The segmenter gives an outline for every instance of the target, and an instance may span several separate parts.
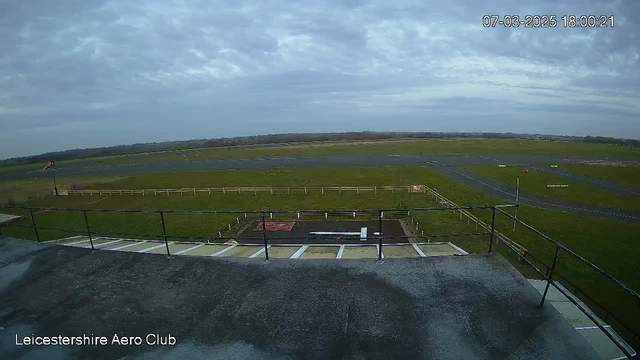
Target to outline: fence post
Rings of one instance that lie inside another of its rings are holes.
[[[168,242],[167,234],[166,229],[164,216],[164,212],[162,211],[160,211],[161,220],[163,233],[164,237],[167,254],[168,256],[172,255],[170,253]]]
[[[29,208],[31,218],[33,226],[36,236],[38,242],[40,242],[41,241],[39,235],[35,221],[33,213],[32,208]]]
[[[553,262],[548,275],[547,279],[547,283],[541,301],[538,308],[542,308],[550,285],[552,280],[553,274],[557,261],[559,253],[559,247],[557,243],[556,245],[556,249]]]
[[[374,194],[377,194],[377,186],[374,186]]]
[[[268,251],[267,238],[267,233],[266,229],[265,216],[263,212],[262,214],[262,218],[263,232],[263,236],[265,253],[265,257],[268,262],[269,259]]]
[[[223,190],[223,194],[226,194],[226,191],[224,187],[221,189]]]
[[[93,242],[89,224],[87,216],[87,211],[83,209],[83,213],[86,226],[87,230],[87,234],[88,234],[92,250],[95,250],[94,244]]]
[[[491,229],[490,238],[489,251],[487,252],[491,253],[492,249],[493,242],[495,231],[495,217],[496,211],[495,207],[492,207],[492,218]]]
[[[382,235],[383,237],[382,228],[382,211],[378,209],[379,234],[378,241],[378,261],[381,261],[382,259]]]

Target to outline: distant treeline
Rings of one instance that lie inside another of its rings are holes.
[[[293,143],[358,140],[413,139],[477,138],[496,139],[528,139],[598,143],[640,147],[640,140],[592,136],[581,137],[573,136],[539,135],[508,133],[492,133],[424,132],[347,132],[345,133],[319,133],[309,134],[301,133],[279,134],[211,139],[203,139],[154,143],[140,143],[107,147],[68,150],[37,155],[10,159],[0,161],[0,167],[37,163],[42,163],[54,160],[58,161],[107,156],[199,148],[211,148],[235,146],[264,145],[282,143]]]

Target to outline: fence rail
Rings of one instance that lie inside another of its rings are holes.
[[[29,211],[31,226],[16,224],[0,224],[0,236],[2,227],[16,226],[25,228],[32,228],[38,241],[41,241],[38,229],[46,230],[51,228],[37,226],[34,210],[47,211],[71,211],[83,213],[86,227],[86,232],[76,229],[56,229],[54,230],[86,234],[91,244],[91,248],[95,249],[92,236],[105,234],[92,231],[86,213],[91,212],[122,213],[155,213],[159,215],[162,226],[162,234],[146,234],[150,236],[164,239],[167,255],[171,256],[168,242],[168,238],[183,238],[185,237],[168,234],[165,225],[164,214],[235,214],[244,216],[255,214],[262,222],[262,238],[265,250],[265,259],[269,260],[269,240],[265,223],[267,218],[271,218],[272,214],[326,214],[330,213],[337,214],[375,214],[378,220],[378,234],[374,238],[377,242],[378,260],[382,260],[383,240],[396,237],[385,237],[383,230],[383,219],[385,214],[397,212],[409,215],[414,212],[443,211],[454,211],[460,213],[460,217],[467,216],[468,222],[474,221],[477,227],[481,227],[485,231],[467,234],[440,234],[407,236],[406,239],[436,237],[489,235],[489,248],[487,252],[491,253],[493,244],[501,242],[511,250],[515,251],[519,258],[534,268],[539,275],[547,280],[547,285],[541,299],[540,306],[544,304],[549,286],[553,285],[592,320],[616,345],[629,359],[635,356],[618,340],[582,305],[565,293],[567,290],[554,281],[554,276],[559,277],[555,270],[560,251],[564,252],[595,270],[621,289],[633,296],[636,300],[640,300],[640,295],[625,284],[583,257],[572,251],[548,236],[504,211],[503,207],[515,207],[515,205],[491,206],[473,206],[461,207],[447,199],[433,190],[425,186],[421,190],[431,194],[440,204],[445,205],[441,207],[401,209],[299,210],[249,210],[245,211],[225,210],[169,210],[105,209],[49,208],[37,208],[21,206],[4,206],[9,209],[25,209]],[[495,225],[496,213],[502,214],[510,218],[554,244],[556,250],[553,262],[544,272],[534,265],[530,259],[534,259],[539,263],[545,265],[541,261],[529,254],[527,250],[496,230]],[[492,213],[491,225],[470,214],[469,210],[490,209]],[[639,337],[633,330],[611,314],[611,316],[632,335],[628,337],[622,336],[634,344]],[[145,236],[142,234],[126,234],[130,236]],[[239,224],[239,215],[234,221]]]
[[[358,194],[361,192],[372,192],[376,194],[378,191],[385,192],[425,193],[423,185],[404,185],[402,186],[349,186],[313,187],[236,187],[194,188],[156,189],[98,189],[66,190],[67,195],[140,195],[144,196],[151,195],[155,196],[162,195],[181,194],[179,195],[191,194],[195,195],[204,193],[208,194],[215,193],[231,194],[236,193],[276,193],[304,192],[306,194],[310,192],[319,192],[323,194],[326,192],[355,192]]]

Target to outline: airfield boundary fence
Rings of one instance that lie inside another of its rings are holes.
[[[3,208],[28,210],[31,226],[11,223],[0,225],[0,237],[3,236],[2,227],[20,227],[33,229],[37,240],[40,241],[39,230],[59,231],[87,236],[94,250],[93,236],[129,236],[164,238],[167,256],[171,256],[168,239],[210,239],[212,236],[180,236],[167,234],[164,214],[237,214],[236,222],[239,223],[240,216],[256,215],[262,222],[262,236],[265,258],[269,261],[269,241],[266,223],[267,217],[271,218],[275,214],[288,215],[313,214],[327,217],[329,213],[336,214],[377,214],[378,224],[378,235],[373,238],[377,240],[378,260],[382,260],[382,253],[385,239],[422,239],[457,236],[464,237],[476,237],[482,234],[489,237],[488,253],[491,253],[494,243],[502,242],[547,281],[546,287],[539,306],[543,306],[549,288],[552,284],[601,329],[627,357],[634,358],[634,354],[610,332],[606,329],[604,324],[587,310],[585,305],[580,303],[568,294],[566,288],[560,285],[565,279],[558,283],[553,278],[559,276],[555,270],[560,252],[566,253],[597,272],[640,303],[640,295],[615,277],[553,239],[503,210],[503,208],[516,207],[516,205],[473,206],[465,207],[458,206],[433,190],[424,188],[427,192],[431,191],[433,196],[446,205],[446,207],[401,209],[310,210],[298,211],[291,210],[225,211],[210,210],[206,211],[117,209],[40,208],[20,206],[7,206]],[[452,211],[460,212],[461,216],[467,215],[469,221],[473,220],[486,231],[471,233],[412,235],[403,237],[393,236],[384,236],[382,221],[386,213],[404,213],[408,215],[413,212]],[[522,254],[513,241],[504,241],[504,237],[499,237],[495,227],[496,213],[507,216],[538,235],[555,246],[555,255],[552,263],[544,272],[531,262],[532,258],[541,263],[527,252]],[[155,213],[159,215],[163,234],[98,233],[91,230],[91,225],[87,216],[88,212],[121,213]],[[83,214],[86,230],[38,227],[34,215],[34,211],[64,211],[79,212]],[[616,328],[625,330],[621,337],[633,345],[637,344],[638,336],[630,327],[609,312],[611,318],[617,321]],[[480,209],[492,210],[491,224],[486,223],[469,213],[469,210],[482,210]],[[307,239],[305,238],[288,238],[292,239]]]
[[[605,322],[609,319],[615,321],[614,328],[622,333],[622,338],[629,342],[636,349],[640,344],[640,338],[638,334],[601,304],[586,293],[555,269],[559,252],[564,252],[576,258],[625,289],[639,301],[640,297],[637,293],[598,267],[558,242],[506,212],[498,206],[496,210],[539,235],[554,245],[556,253],[552,264],[548,265],[532,254],[523,246],[514,241],[502,233],[495,229],[495,214],[490,225],[482,221],[465,208],[458,205],[440,194],[434,189],[424,186],[425,192],[429,194],[439,203],[450,208],[454,211],[459,212],[461,221],[465,216],[469,225],[474,222],[477,230],[478,227],[494,234],[496,240],[496,245],[501,242],[521,260],[533,268],[543,279],[547,280],[547,285],[540,306],[542,306],[550,284],[554,286],[592,320],[620,348],[627,357],[631,358],[637,355],[631,354],[616,340],[612,336],[595,318],[584,309],[582,305],[578,304],[566,293],[567,289],[576,297],[590,304],[590,309],[597,308],[596,312]],[[553,277],[558,278],[561,286],[553,282]],[[418,231],[419,224],[411,219]]]
[[[273,194],[278,193],[285,193],[290,194],[294,192],[307,194],[311,192],[319,192],[323,194],[326,192],[354,192],[358,194],[361,192],[372,192],[376,194],[379,192],[387,192],[424,193],[424,185],[403,185],[401,186],[334,186],[320,187],[316,186],[304,187],[235,187],[193,188],[155,189],[98,189],[66,190],[69,195],[141,195],[143,196],[154,195],[152,196],[177,194],[184,195],[190,195],[218,193],[228,194],[241,193],[269,193]]]

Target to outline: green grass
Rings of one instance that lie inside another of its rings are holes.
[[[110,183],[111,188],[219,186],[296,186],[333,185],[358,186],[412,184],[426,184],[461,205],[484,205],[501,203],[430,169],[419,167],[383,167],[377,168],[269,170],[265,171],[219,171],[130,176]],[[439,206],[426,194],[388,193],[333,193],[290,194],[247,193],[237,194],[132,196],[79,196],[47,197],[27,202],[32,206],[67,208],[104,208],[208,210],[315,209],[408,208]],[[635,274],[640,262],[635,255],[640,249],[637,236],[640,232],[640,225],[623,223],[591,217],[535,208],[520,207],[519,218],[537,228],[601,267],[636,290],[640,290],[640,279]],[[637,303],[591,269],[562,254],[557,271],[570,280],[629,324],[640,324],[640,309]],[[111,232],[161,234],[159,214],[112,214],[91,212],[88,217],[94,232]],[[185,215],[167,214],[167,231],[172,235],[197,235],[210,236],[235,219],[235,215]],[[512,221],[502,215],[497,215],[497,229],[527,248],[530,254],[550,265],[554,249],[550,243],[521,226],[512,233]],[[413,214],[427,234],[476,231],[473,222],[469,225],[453,211]],[[75,229],[79,234],[87,231],[81,213],[63,212],[42,212],[35,215],[38,226]],[[431,239],[433,241],[451,241],[471,252],[486,252],[488,247],[487,235],[470,238]],[[527,277],[535,277],[531,269],[521,263],[501,244],[494,247]],[[8,236],[34,239],[33,229],[4,228],[3,233]],[[41,230],[41,236],[45,239],[60,238],[74,234]],[[492,214],[487,210],[476,210],[475,215],[489,222]],[[13,209],[13,213],[28,215],[25,211]],[[27,216],[20,223],[31,224]]]
[[[588,184],[570,180],[561,177],[546,173],[532,171],[525,174],[521,173],[521,168],[517,167],[512,167],[500,168],[496,166],[464,166],[468,169],[480,174],[502,182],[515,187],[516,179],[520,178],[520,189],[532,194],[577,204],[606,207],[631,211],[640,212],[640,199],[632,198],[619,194],[607,191]],[[569,188],[547,188],[547,184],[568,184]]]
[[[303,144],[272,148],[220,151],[201,149],[180,151],[161,154],[157,156],[144,158],[118,159],[104,164],[120,164],[165,161],[196,160],[211,158],[245,158],[283,156],[311,156],[385,154],[525,154],[548,155],[580,155],[634,157],[640,157],[640,148],[616,145],[595,144],[583,143],[535,140],[491,139],[466,139],[464,140],[409,140],[347,143]]]
[[[585,165],[569,165],[562,168],[563,169],[572,172],[576,174],[588,176],[605,180],[629,187],[631,188],[640,189],[640,167],[625,167],[607,166]]]

